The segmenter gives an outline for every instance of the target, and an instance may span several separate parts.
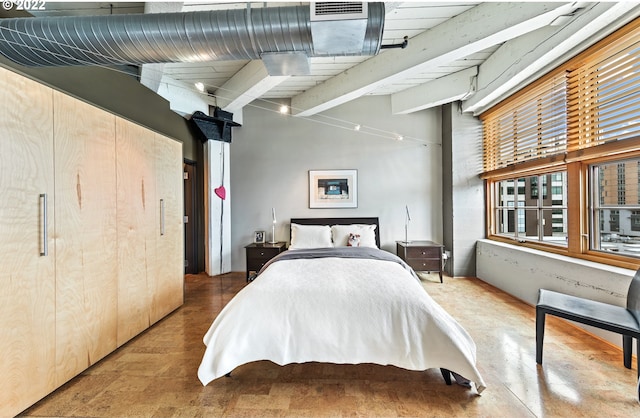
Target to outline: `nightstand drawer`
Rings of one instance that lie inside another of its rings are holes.
[[[261,258],[251,259],[251,258],[247,260],[247,270],[249,271],[253,271],[258,272],[269,260],[268,258],[264,258],[260,259]]]
[[[406,260],[407,264],[411,267],[416,271],[440,271],[441,267],[440,263],[440,259],[412,259],[410,258]]]
[[[437,247],[406,247],[406,259],[429,258],[435,258],[440,259],[441,247]]]
[[[247,256],[249,259],[264,260],[268,260],[272,258],[280,253],[280,248],[251,248],[247,250]]]

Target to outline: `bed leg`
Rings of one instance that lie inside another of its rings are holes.
[[[449,370],[442,368],[440,370],[443,377],[447,385],[451,385],[452,384],[451,379],[451,373]]]

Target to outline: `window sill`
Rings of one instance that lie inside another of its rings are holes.
[[[543,253],[553,254],[563,256],[570,260],[582,260],[600,265],[612,266],[635,271],[640,267],[640,259],[625,256],[612,253],[605,253],[598,251],[588,251],[584,253],[570,253],[567,248],[541,243],[529,241],[520,242],[509,238],[493,235],[486,239],[490,241],[503,243],[514,247],[534,250]]]

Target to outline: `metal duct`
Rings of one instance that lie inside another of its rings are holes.
[[[314,50],[310,25],[310,11],[308,6],[272,7],[177,13],[113,15],[105,16],[23,18],[0,19],[0,54],[17,63],[27,66],[101,65],[182,62],[201,62],[219,60],[242,60],[259,59],[263,53],[294,52],[304,52],[308,57],[323,56]],[[384,23],[384,3],[369,3],[366,34],[360,55],[374,55],[379,53]]]

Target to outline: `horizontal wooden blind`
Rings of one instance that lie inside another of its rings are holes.
[[[567,91],[566,72],[560,72],[529,89],[521,95],[496,111],[483,115],[484,137],[484,152],[483,163],[485,172],[502,168],[518,163],[566,152],[567,102]]]
[[[584,63],[569,73],[568,84],[569,91],[568,100],[568,151],[574,151],[599,145],[609,142],[622,140],[640,136],[640,30],[630,32],[616,41],[604,46],[586,59]]]
[[[636,19],[571,59],[537,82],[485,112],[481,117],[484,123],[484,170],[487,177],[506,168],[518,171],[520,167],[535,168],[537,163],[541,169],[550,161],[557,162],[563,155],[566,161],[580,159],[587,152],[592,156],[609,154],[613,152],[628,152],[640,138],[640,19]],[[563,109],[564,117],[544,108],[545,104],[553,110]],[[564,92],[564,109],[558,101]],[[534,115],[540,119],[534,121]]]

